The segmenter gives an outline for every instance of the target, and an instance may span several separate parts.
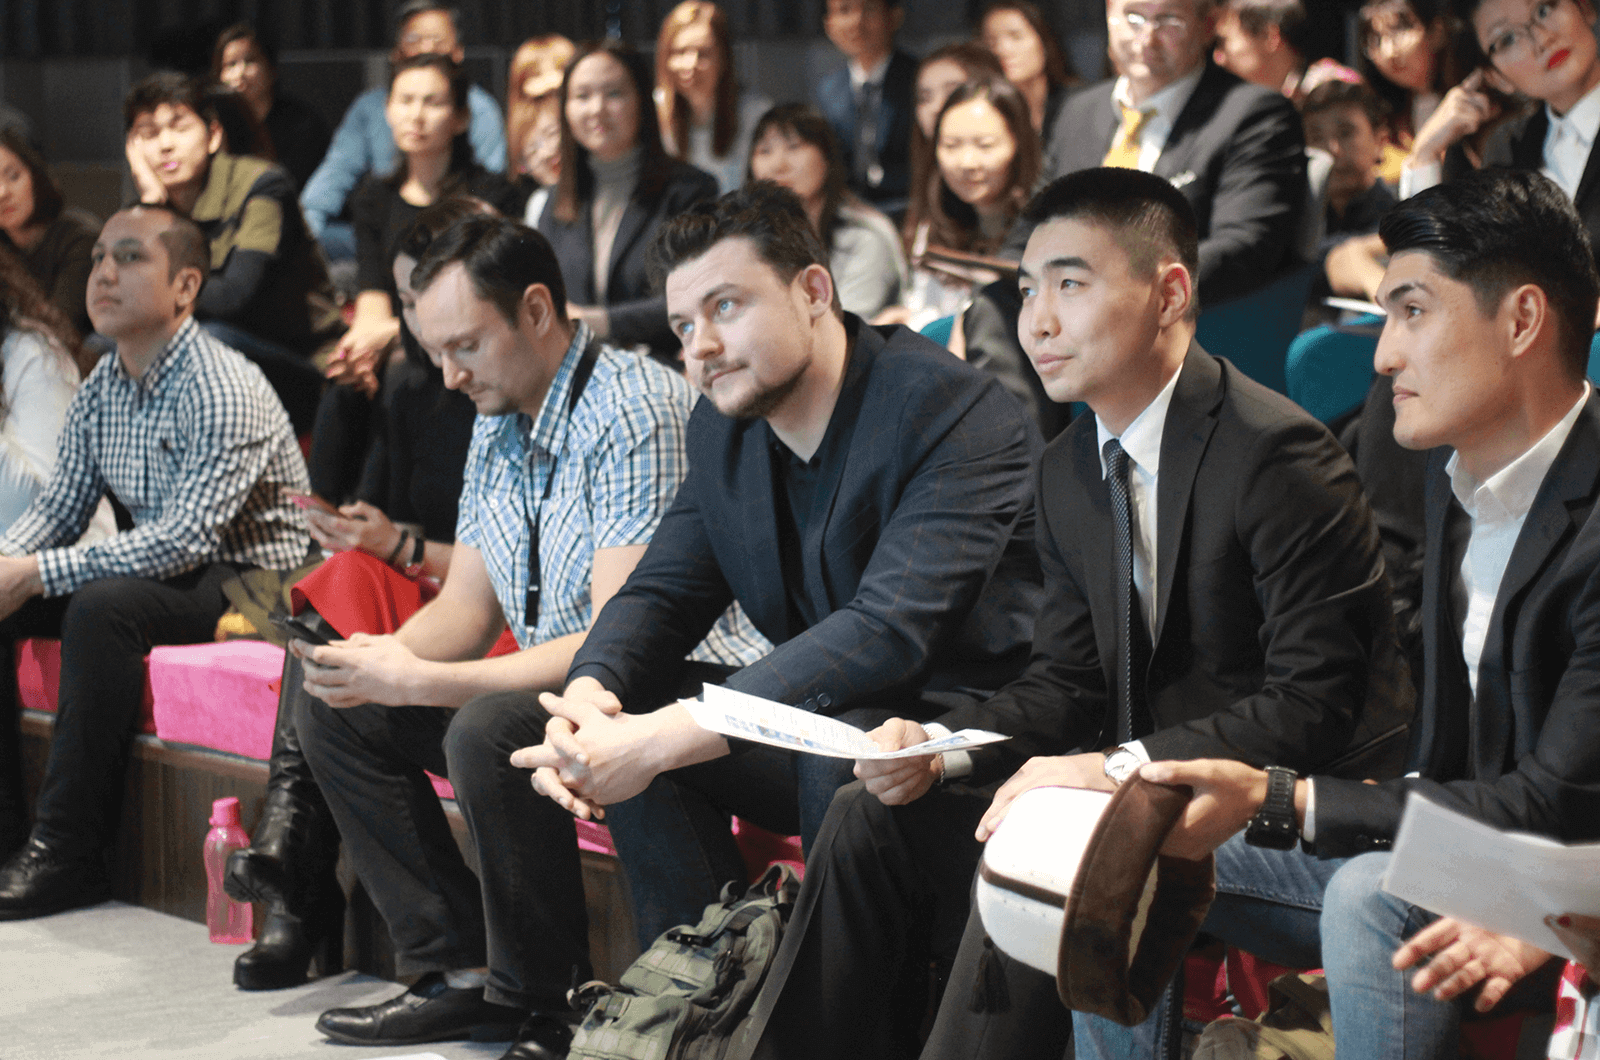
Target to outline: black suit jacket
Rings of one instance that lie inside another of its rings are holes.
[[[1546,106],[1539,104],[1494,130],[1484,146],[1483,167],[1501,167],[1537,171],[1543,167],[1543,147],[1549,126]],[[1600,263],[1600,151],[1591,150],[1574,198],[1574,203],[1593,244]],[[1471,170],[1472,166],[1459,144],[1447,153],[1444,171],[1447,180]]]
[[[903,208],[909,194],[911,129],[915,110],[915,78],[918,62],[912,55],[897,49],[892,54],[885,73],[877,133],[878,159],[884,170],[882,182],[875,187],[859,186],[852,189],[871,202],[893,208]],[[816,83],[815,98],[818,107],[839,136],[847,173],[851,172],[856,139],[856,104],[848,69],[843,68]]]
[[[1413,696],[1397,649],[1377,532],[1350,460],[1326,429],[1293,404],[1193,345],[1187,356],[1165,421],[1157,486],[1157,634],[1143,685],[1156,730],[1142,741],[1153,759],[1220,757],[1306,770],[1314,766],[1392,776],[1400,772]],[[941,721],[953,728],[974,725],[1017,737],[973,754],[976,783],[1012,772],[1026,757],[1107,746],[1116,740],[1115,692],[1120,666],[1112,509],[1098,451],[1095,418],[1086,414],[1047,447],[1039,470],[1040,548],[1047,598],[1037,622],[1032,661],[1024,675],[986,703],[956,710]]]
[[[1243,81],[1209,61],[1188,102],[1180,113],[1152,172],[1178,186],[1195,210],[1200,238],[1199,292],[1203,304],[1215,304],[1243,296],[1271,282],[1292,259],[1308,196],[1302,123],[1292,104],[1279,93]],[[1079,170],[1100,166],[1120,123],[1113,97],[1114,80],[1081,89],[1066,101],[1048,134],[1045,182]],[[1007,239],[1007,250],[1019,259],[1031,229],[1020,225]]]
[[[853,344],[845,381],[827,433],[848,432],[847,454],[821,483],[801,547],[824,558],[824,573],[802,588],[824,619],[807,629],[791,628],[779,548],[772,446],[779,443],[764,420],[731,420],[701,399],[688,423],[688,475],[630,579],[602,611],[574,660],[570,677],[593,676],[633,708],[669,689],[682,661],[735,599],[776,649],[725,682],[737,690],[831,714],[929,690],[993,690],[1017,674],[1025,662],[1042,589],[1033,538],[1032,468],[1042,442],[1015,399],[998,383],[907,328],[871,329],[847,314]]]
[[[1423,601],[1425,677],[1411,767],[1427,778],[1393,780],[1377,786],[1320,778],[1316,780],[1315,843],[1319,855],[1342,856],[1390,846],[1409,790],[1498,826],[1579,841],[1600,837],[1600,537],[1600,518],[1593,517],[1600,492],[1600,396],[1592,395],[1528,512],[1503,576],[1480,659],[1477,697],[1471,696],[1457,632],[1450,618],[1449,594],[1459,571],[1445,546],[1445,519],[1454,502],[1442,452],[1429,467]]]
[[[668,326],[665,297],[655,290],[649,270],[648,251],[661,224],[695,203],[718,196],[716,178],[684,162],[670,162],[671,171],[659,194],[647,200],[636,194],[625,210],[612,248],[606,302],[610,320],[609,342],[623,347],[646,343],[655,355],[672,363],[680,346]],[[592,199],[586,198],[579,202],[577,219],[569,224],[555,218],[553,194],[539,219],[538,228],[549,240],[557,257],[570,301],[579,305],[598,305],[593,276],[594,254],[591,219]]]

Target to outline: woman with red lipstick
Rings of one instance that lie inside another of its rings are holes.
[[[1600,123],[1600,49],[1594,33],[1596,11],[1590,0],[1457,0],[1459,15],[1470,25],[1480,64],[1477,70],[1447,95],[1435,114],[1418,133],[1401,183],[1404,196],[1480,165],[1544,170],[1573,201],[1592,238],[1600,241],[1600,185],[1584,179]],[[1469,138],[1503,115],[1504,108],[1495,95],[1517,93],[1531,101],[1526,110],[1490,132],[1479,159],[1465,148]]]
[[[692,204],[717,196],[717,179],[699,169],[670,157],[663,146],[657,111],[652,102],[652,71],[630,46],[611,39],[582,44],[568,68],[560,91],[562,122],[560,180],[537,226],[553,246],[567,286],[569,318],[587,323],[598,337],[616,346],[645,346],[658,359],[677,365],[680,346],[668,325],[665,300],[652,283],[647,254],[660,225]]]

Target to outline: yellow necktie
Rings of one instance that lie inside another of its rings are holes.
[[[1103,166],[1134,169],[1138,169],[1141,150],[1140,135],[1144,126],[1153,115],[1154,111],[1122,107],[1122,123],[1103,161]]]

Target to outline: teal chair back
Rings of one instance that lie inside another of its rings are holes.
[[[1314,274],[1312,265],[1297,268],[1255,293],[1211,308],[1203,308],[1197,322],[1197,340],[1210,353],[1227,359],[1253,379],[1281,393],[1286,392],[1285,359],[1288,348],[1300,329]]]

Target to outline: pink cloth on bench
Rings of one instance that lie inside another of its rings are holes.
[[[239,640],[228,642],[156,647],[148,659],[142,730],[166,741],[194,745],[263,760],[270,757],[285,650],[263,641]],[[22,707],[55,713],[60,678],[60,643],[55,639],[33,638],[19,642],[15,655],[20,702]],[[771,860],[786,860],[803,869],[798,837],[781,837],[736,818],[732,826],[754,880]],[[575,820],[578,843],[581,849],[614,856],[615,850],[604,824]],[[438,795],[454,799],[454,789],[446,779],[428,774]]]

